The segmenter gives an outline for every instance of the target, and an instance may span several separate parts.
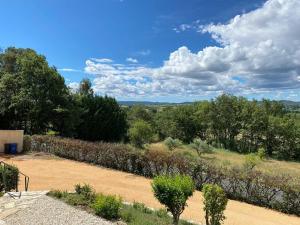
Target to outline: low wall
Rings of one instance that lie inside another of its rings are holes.
[[[4,144],[9,143],[17,143],[17,148],[18,152],[22,152],[23,150],[23,139],[24,131],[22,130],[0,130],[0,153],[3,153],[4,151]]]

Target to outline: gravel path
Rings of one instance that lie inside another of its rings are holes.
[[[11,215],[4,219],[5,225],[112,225],[113,223],[104,220],[98,217],[92,215],[84,211],[80,210],[68,205],[63,202],[51,198],[47,196],[41,196],[38,200],[28,207],[24,209],[19,211],[13,215]]]

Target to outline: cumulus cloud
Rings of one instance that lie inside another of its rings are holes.
[[[112,64],[112,60],[108,62],[94,59],[87,60],[85,72],[97,75],[94,81],[96,90],[102,93],[109,93],[116,96],[133,95],[170,95],[174,94],[187,95],[200,95],[209,93],[231,92],[239,94],[244,94],[273,91],[296,90],[300,88],[300,0],[268,0],[263,6],[253,11],[235,17],[225,24],[212,24],[198,26],[200,33],[208,33],[220,44],[216,46],[209,46],[195,53],[183,46],[170,54],[169,59],[165,61],[161,67],[153,68],[147,67]],[[191,28],[185,25],[181,30]]]
[[[126,59],[127,62],[132,63],[138,63],[138,60],[130,57]]]
[[[80,72],[80,70],[69,68],[61,68],[59,69],[58,70],[58,71],[67,72]]]

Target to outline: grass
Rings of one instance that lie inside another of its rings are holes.
[[[168,215],[167,211],[162,209],[160,210],[154,210],[147,208],[144,204],[136,202],[132,204],[126,204],[122,203],[120,210],[120,219],[128,225],[168,225],[172,224],[172,216]],[[68,204],[79,208],[95,215],[96,213],[94,209],[93,210],[93,205],[96,199],[99,194],[95,195],[95,199],[87,199],[84,195],[76,193],[69,193],[65,191],[53,190],[48,193],[48,196],[58,199],[62,200]],[[182,220],[181,219],[179,225],[193,225],[195,224]]]
[[[281,174],[286,174],[292,176],[300,181],[300,162],[284,161],[272,159],[264,159],[259,162],[256,168],[261,171],[276,175]],[[222,149],[215,149],[210,153],[206,153],[202,154],[201,158],[205,160],[211,161],[213,163],[218,165],[237,166],[242,166],[245,161],[245,155],[235,152]],[[187,145],[183,145],[180,147],[172,151],[177,151],[188,152],[194,156],[194,157],[198,157],[196,151],[192,149]],[[169,151],[167,147],[166,147],[163,142],[149,144],[148,149],[157,149],[162,150]]]
[[[147,225],[168,225],[172,224],[172,218],[168,215],[166,211],[161,209],[157,211],[151,210],[146,207],[142,204],[138,204],[139,206],[135,203],[132,205],[123,205],[122,209],[121,210],[121,217],[123,221],[127,223],[127,225],[142,225],[140,224]],[[182,220],[181,220],[179,224],[182,225],[191,225],[193,224],[186,221]]]

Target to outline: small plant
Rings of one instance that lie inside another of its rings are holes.
[[[132,213],[130,212],[123,212],[122,214],[121,212],[121,217],[123,221],[126,221],[124,222],[129,223],[133,221],[134,219],[134,217]]]
[[[68,194],[64,199],[66,202],[67,203],[74,206],[87,206],[91,203],[90,202],[89,200],[84,197],[86,196],[75,194]]]
[[[195,138],[191,144],[190,145],[191,148],[195,150],[196,150],[197,154],[200,156],[204,153],[211,153],[212,151],[212,147],[205,142],[207,141],[203,141],[199,138]]]
[[[259,148],[257,152],[257,156],[258,156],[260,160],[262,160],[266,159],[267,154],[265,149],[263,148]]]
[[[244,170],[252,170],[258,165],[259,161],[258,157],[255,154],[251,153],[247,155],[246,154],[244,165],[243,163],[243,167],[246,169]]]
[[[155,212],[158,217],[163,218],[167,218],[168,217],[168,213],[167,210],[163,209],[160,209]]]
[[[145,204],[136,202],[133,203],[133,208],[138,210],[144,213],[151,214],[152,212],[152,210],[146,207]]]
[[[169,137],[165,139],[164,144],[167,146],[170,151],[171,151],[178,147],[182,145],[182,142],[178,139],[174,139],[170,137]]]
[[[51,190],[47,195],[54,197],[59,199],[64,198],[68,195],[68,192],[66,191],[55,190]]]
[[[161,204],[165,205],[168,211],[172,213],[173,217],[173,224],[176,225],[178,224],[180,215],[181,215],[185,208],[187,199],[192,195],[195,189],[195,186],[191,178],[188,176],[176,175],[178,176],[159,176],[155,177],[152,184],[152,188],[155,196]]]
[[[209,184],[205,184],[202,189],[204,198],[204,207],[205,215],[206,225],[219,225],[225,220],[224,211],[226,207],[228,200],[222,188],[217,185]]]
[[[120,209],[122,205],[122,199],[115,196],[110,195],[106,196],[101,194],[97,196],[95,201],[92,205],[92,207],[97,215],[109,220],[119,219],[120,217]]]
[[[78,195],[82,195],[87,199],[91,201],[91,202],[95,200],[96,196],[96,194],[94,190],[89,184],[85,184],[81,186],[80,184],[76,184],[74,187],[75,191]]]

